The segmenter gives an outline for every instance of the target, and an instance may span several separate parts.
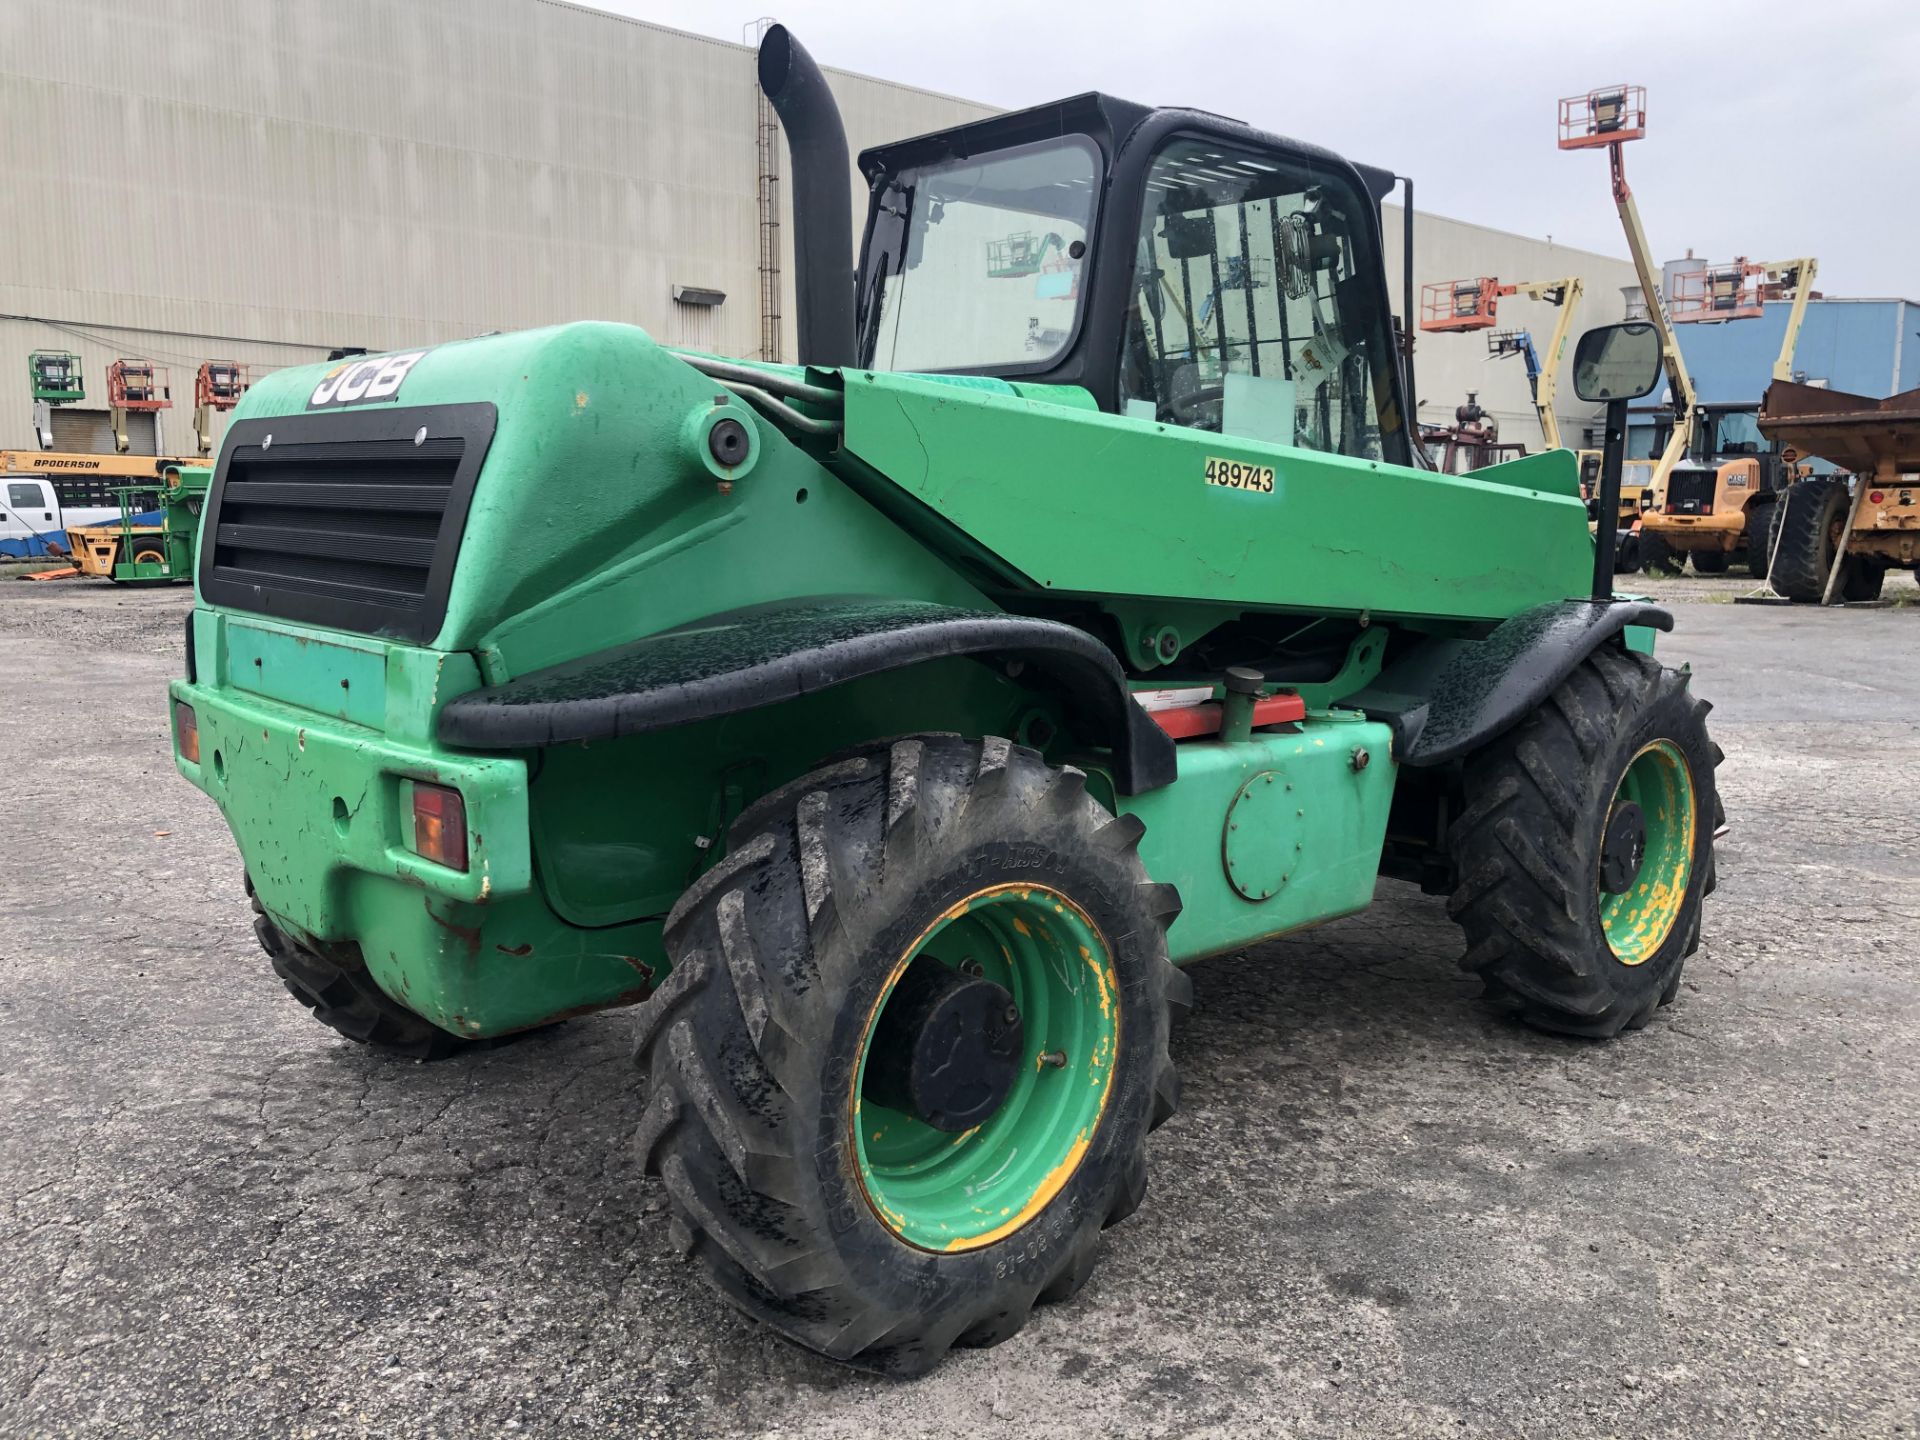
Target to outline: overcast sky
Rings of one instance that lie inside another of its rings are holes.
[[[1556,99],[1611,83],[1636,82],[1648,88],[1649,135],[1626,149],[1628,171],[1656,261],[1684,254],[1773,260],[1815,254],[1826,294],[1920,298],[1920,4],[1915,0],[1666,0],[1615,0],[1583,6],[1508,0],[1456,5],[1425,0],[1277,0],[1229,5],[1212,0],[1028,0],[890,4],[864,0],[595,0],[596,7],[734,41],[757,15],[787,22],[821,63],[1012,109],[1095,88],[1148,104],[1199,106],[1413,176],[1420,209],[1622,256],[1627,253],[1607,187],[1605,152],[1558,152],[1555,142]]]

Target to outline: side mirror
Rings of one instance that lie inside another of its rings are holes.
[[[1574,387],[1579,399],[1595,403],[1628,401],[1646,396],[1659,384],[1662,368],[1661,344],[1657,328],[1650,323],[1635,321],[1585,331],[1577,345],[1574,360]]]

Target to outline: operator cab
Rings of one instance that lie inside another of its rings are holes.
[[[1083,387],[1109,413],[1372,460],[1413,464],[1382,255],[1379,205],[1395,183],[1391,174],[1200,111],[1151,109],[1103,95],[1091,94],[866,151],[859,162],[871,195],[857,286],[855,355],[863,368],[982,376]]]

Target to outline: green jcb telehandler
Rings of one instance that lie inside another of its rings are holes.
[[[1455,477],[1419,468],[1382,265],[1379,203],[1393,177],[1220,117],[1087,95],[864,153],[872,204],[855,270],[845,140],[821,75],[779,26],[759,58],[795,157],[801,367],[672,352],[631,326],[581,323],[271,374],[247,393],[225,438],[207,505],[185,677],[171,687],[178,766],[227,816],[273,970],[316,1017],[354,1040],[421,1057],[632,1001],[649,1091],[634,1128],[670,1203],[670,1235],[740,1308],[825,1356],[898,1375],[922,1372],[954,1345],[995,1344],[1087,1280],[1101,1232],[1141,1204],[1151,1131],[1176,1108],[1167,1027],[1190,993],[1180,966],[1368,906],[1381,874],[1444,894],[1491,998],[1537,1026],[1597,1038],[1642,1025],[1675,994],[1711,879],[1716,755],[1688,681],[1649,653],[1665,612],[1615,600],[1565,451]],[[1070,274],[994,275],[990,244],[1020,231],[1060,235]]]

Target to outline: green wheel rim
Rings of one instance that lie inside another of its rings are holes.
[[[1680,750],[1670,741],[1660,740],[1643,747],[1629,764],[1609,807],[1628,801],[1641,807],[1646,826],[1646,843],[1641,865],[1630,887],[1620,894],[1601,894],[1600,911],[1603,931],[1617,961],[1632,967],[1652,959],[1670,935],[1682,909],[1692,873],[1696,824],[1695,795],[1690,769]]]
[[[1093,921],[1067,897],[1042,885],[1008,884],[979,891],[945,911],[900,958],[868,1017],[853,1083],[851,1131],[860,1184],[876,1217],[901,1240],[931,1252],[978,1249],[1010,1236],[1040,1214],[1072,1177],[1087,1151],[1109,1096],[1119,1034],[1119,994],[1109,946]],[[924,954],[954,968],[973,961],[983,977],[1008,989],[1024,1021],[1024,1062],[1012,1089],[994,1115],[972,1129],[954,1135],[863,1097],[866,1068],[876,1025],[907,966]]]

